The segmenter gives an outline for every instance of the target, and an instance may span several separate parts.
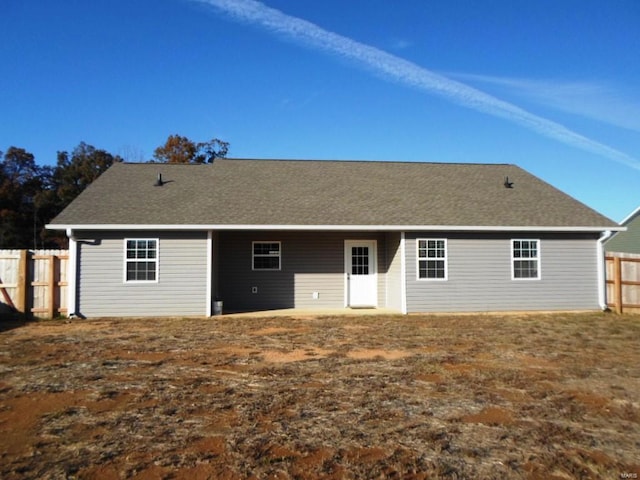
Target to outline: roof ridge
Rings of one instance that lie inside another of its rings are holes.
[[[356,163],[397,164],[433,165],[467,165],[478,166],[482,165],[491,166],[518,166],[514,163],[484,162],[448,162],[426,161],[388,160],[338,159],[296,159],[292,158],[288,159],[266,158],[230,158],[227,157],[218,159],[213,162],[221,160],[224,161],[257,161],[280,162],[303,162],[326,163]]]
[[[185,166],[203,166],[212,165],[219,161],[240,162],[264,162],[301,163],[306,162],[310,163],[343,164],[351,163],[364,164],[392,164],[396,165],[400,164],[413,165],[441,165],[464,166],[508,166],[520,168],[517,164],[512,163],[472,162],[448,162],[426,161],[386,160],[367,160],[345,159],[288,159],[266,158],[231,158],[226,157],[216,159],[210,163],[179,163],[157,162],[146,162],[124,161],[114,163],[114,165],[121,165],[150,166],[163,167],[168,166],[172,167]]]
[[[146,162],[124,161],[120,162],[114,162],[113,166],[114,165],[126,165],[149,166],[155,166],[159,167],[170,166],[192,166],[213,165],[210,163],[179,163],[157,162]]]

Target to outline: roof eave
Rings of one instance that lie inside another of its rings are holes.
[[[279,225],[271,224],[191,224],[187,225],[169,224],[47,224],[45,228],[55,230],[130,230],[145,231],[156,230],[175,231],[179,230],[198,231],[216,230],[220,231],[229,230],[268,230],[291,231],[423,231],[470,231],[501,232],[587,232],[626,231],[627,227],[619,226],[488,226],[480,225],[476,226],[470,225],[293,225],[283,224]]]

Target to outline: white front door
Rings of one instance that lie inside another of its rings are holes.
[[[377,263],[376,240],[345,240],[345,268],[346,280],[345,287],[346,305],[350,307],[377,307]]]

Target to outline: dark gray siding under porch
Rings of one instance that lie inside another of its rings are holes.
[[[207,298],[207,232],[125,232],[101,231],[83,232],[74,232],[78,241],[77,313],[88,317],[111,316],[166,316],[205,315]],[[158,282],[128,283],[124,281],[124,238],[159,239],[158,255],[159,259]]]
[[[386,234],[373,232],[297,232],[275,231],[218,231],[217,264],[218,292],[226,311],[243,311],[291,308],[345,308],[345,269],[344,240],[372,239],[377,241],[377,264],[378,306],[384,307],[386,302]],[[252,271],[252,241],[281,241],[281,271]]]
[[[565,310],[598,309],[597,252],[597,236],[585,234],[514,234],[406,233],[406,282],[407,308],[409,312],[515,311],[534,310]],[[443,281],[417,280],[416,238],[447,238],[448,279]],[[512,280],[511,260],[511,238],[539,239],[541,279]]]

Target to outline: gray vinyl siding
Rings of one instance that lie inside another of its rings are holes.
[[[386,307],[395,309],[402,310],[402,260],[400,244],[401,242],[401,234],[397,232],[386,234],[386,257],[387,261],[386,284]]]
[[[88,317],[113,316],[166,316],[205,315],[207,295],[207,232],[75,232],[78,239],[78,280],[77,293],[78,313]],[[157,283],[124,283],[124,238],[159,239],[158,253],[159,258]]]
[[[615,233],[605,244],[605,248],[607,252],[631,253],[640,254],[640,212],[625,225],[627,227],[627,231]]]
[[[597,242],[595,236],[534,234],[516,235],[411,233],[407,234],[406,252],[407,307],[409,312],[439,312],[598,309],[597,258]],[[417,280],[416,267],[416,238],[447,238],[448,280],[444,281]],[[512,280],[511,261],[511,241],[515,238],[539,239],[541,279]]]
[[[377,239],[378,285],[378,306],[384,306],[386,295],[386,260],[385,235],[379,233],[254,231],[256,232],[219,232],[218,252],[219,286],[220,298],[224,303],[224,311],[242,311],[290,308],[343,308],[345,304],[345,276],[344,241],[352,239]],[[253,241],[281,241],[281,271],[252,271],[252,245]],[[318,292],[318,299],[313,298],[313,292]],[[252,287],[257,287],[257,293],[252,293]]]

